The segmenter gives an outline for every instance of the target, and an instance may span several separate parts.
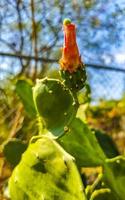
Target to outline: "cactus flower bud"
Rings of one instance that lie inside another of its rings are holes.
[[[61,69],[60,70],[61,77],[64,79],[64,83],[70,90],[74,91],[78,91],[84,87],[85,85],[86,77],[86,73],[84,65],[81,60],[81,56],[80,56],[76,40],[76,28],[74,24],[73,23],[72,24],[70,19],[65,19],[63,23],[64,37],[64,43],[62,51],[62,57],[59,62],[60,64]]]
[[[62,70],[69,71],[71,73],[75,72],[78,68],[83,66],[81,61],[81,57],[80,57],[78,48],[76,40],[76,29],[75,24],[71,23],[72,22],[68,19],[65,19],[63,23],[64,39],[64,43],[62,51],[62,58],[60,60],[60,65]]]

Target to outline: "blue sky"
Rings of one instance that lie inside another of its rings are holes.
[[[65,12],[62,18],[69,17],[71,18],[73,22],[77,24],[77,39],[81,55],[84,61],[86,62],[103,65],[106,65],[119,68],[125,68],[125,5],[125,0],[98,0],[96,5],[92,9],[88,11],[80,9],[79,13],[71,8],[71,1],[67,0],[65,6]],[[90,83],[92,90],[92,94],[93,98],[105,98],[109,99],[113,98],[117,99],[121,97],[121,96],[125,90],[125,74],[120,73],[101,70],[87,69],[88,73],[88,79]],[[61,24],[57,25],[59,16],[58,7],[54,10],[52,6],[52,1],[49,3],[45,5],[50,11],[46,13],[44,9],[41,13],[41,19],[44,20],[45,13],[51,22],[53,26],[58,26],[59,34],[59,40],[56,47],[52,51],[58,52],[63,43],[63,34],[61,28]],[[19,69],[19,63],[17,60],[5,58],[7,59],[0,58],[0,77],[1,83],[6,74],[6,70],[16,74]],[[2,37],[10,42],[17,35],[13,28],[13,22],[17,19],[12,15],[8,22],[8,27],[4,27],[4,28],[1,32]],[[41,45],[43,42],[47,44],[51,43],[54,38],[54,36],[49,32],[45,22],[45,27],[41,34]],[[5,46],[0,44],[0,51],[6,52],[10,50]],[[91,21],[94,20],[99,20],[99,26],[93,27]],[[85,18],[79,23],[78,19],[78,15],[81,15]],[[83,1],[81,0],[77,0],[79,6]],[[24,54],[27,54],[29,50],[25,49]],[[9,9],[12,9],[12,5],[9,5]],[[53,66],[57,66],[59,65],[54,63]],[[26,16],[23,14],[24,21]],[[117,10],[117,16],[114,15]],[[54,52],[51,57],[54,58]],[[25,0],[24,2],[26,3],[29,1]],[[3,0],[0,3],[5,2]],[[49,2],[48,0],[43,2]],[[13,9],[11,12],[13,15]],[[51,9],[48,8],[51,6]],[[44,54],[41,55],[44,56]]]

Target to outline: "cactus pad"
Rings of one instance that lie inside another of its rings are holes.
[[[104,161],[105,161],[106,157],[104,154],[104,153],[100,147],[100,146],[94,134],[88,127],[88,126],[79,119],[77,118],[75,118],[71,123],[69,126],[69,129],[66,134],[65,134],[57,140],[63,148],[74,157],[75,157],[77,165],[80,167],[90,167],[96,166],[103,165]]]
[[[31,142],[28,148],[24,154],[23,154],[21,162],[19,164],[15,169],[10,179],[9,184],[10,195],[12,200],[51,200],[86,200],[83,191],[83,186],[78,172],[75,164],[72,157],[68,154],[54,141],[46,136],[42,136],[41,139],[36,140],[35,142]]]
[[[74,100],[72,95],[68,88],[65,87],[60,81],[55,79],[51,79],[45,78],[46,79],[38,80],[34,88],[33,89],[33,95],[36,108],[39,116],[42,117],[42,118],[47,129],[51,131],[53,134],[57,136],[63,134],[67,126],[71,121],[75,115],[76,113],[76,109]]]

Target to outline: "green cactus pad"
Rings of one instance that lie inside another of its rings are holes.
[[[65,133],[62,137],[58,138],[58,141],[62,147],[76,159],[76,162],[79,167],[90,167],[102,165],[104,164],[106,157],[99,144],[95,136],[94,132],[93,132],[88,128],[87,124],[83,123],[80,119],[76,118],[71,122],[70,126],[69,124],[69,129],[66,134]]]
[[[69,200],[84,200],[86,199],[83,192],[83,186],[77,169],[72,157],[68,154],[54,141],[46,136],[42,136],[41,139],[36,140],[35,143],[31,142],[28,148],[23,155],[21,161],[14,171],[9,181],[9,187],[10,195],[12,200]]]
[[[86,78],[86,74],[85,67],[81,68],[82,67],[78,68],[76,72],[71,73],[67,70],[68,71],[62,70],[60,70],[61,76],[64,80],[64,84],[71,90],[74,91],[78,91],[82,89],[85,85]]]
[[[65,87],[60,81],[55,79],[51,79],[45,78],[46,79],[38,80],[34,88],[33,89],[33,96],[36,108],[39,116],[42,117],[43,120],[47,129],[53,133],[54,135],[58,136],[64,133],[65,130],[66,132],[66,128],[76,114],[76,108],[74,100],[72,95],[68,88]]]

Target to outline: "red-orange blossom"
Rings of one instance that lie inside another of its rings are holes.
[[[64,39],[64,44],[62,50],[62,56],[59,62],[62,70],[69,71],[71,73],[75,72],[77,69],[83,66],[79,52],[76,40],[76,29],[75,24],[71,23],[72,22],[68,19],[66,19],[66,21],[65,19],[63,23]]]

